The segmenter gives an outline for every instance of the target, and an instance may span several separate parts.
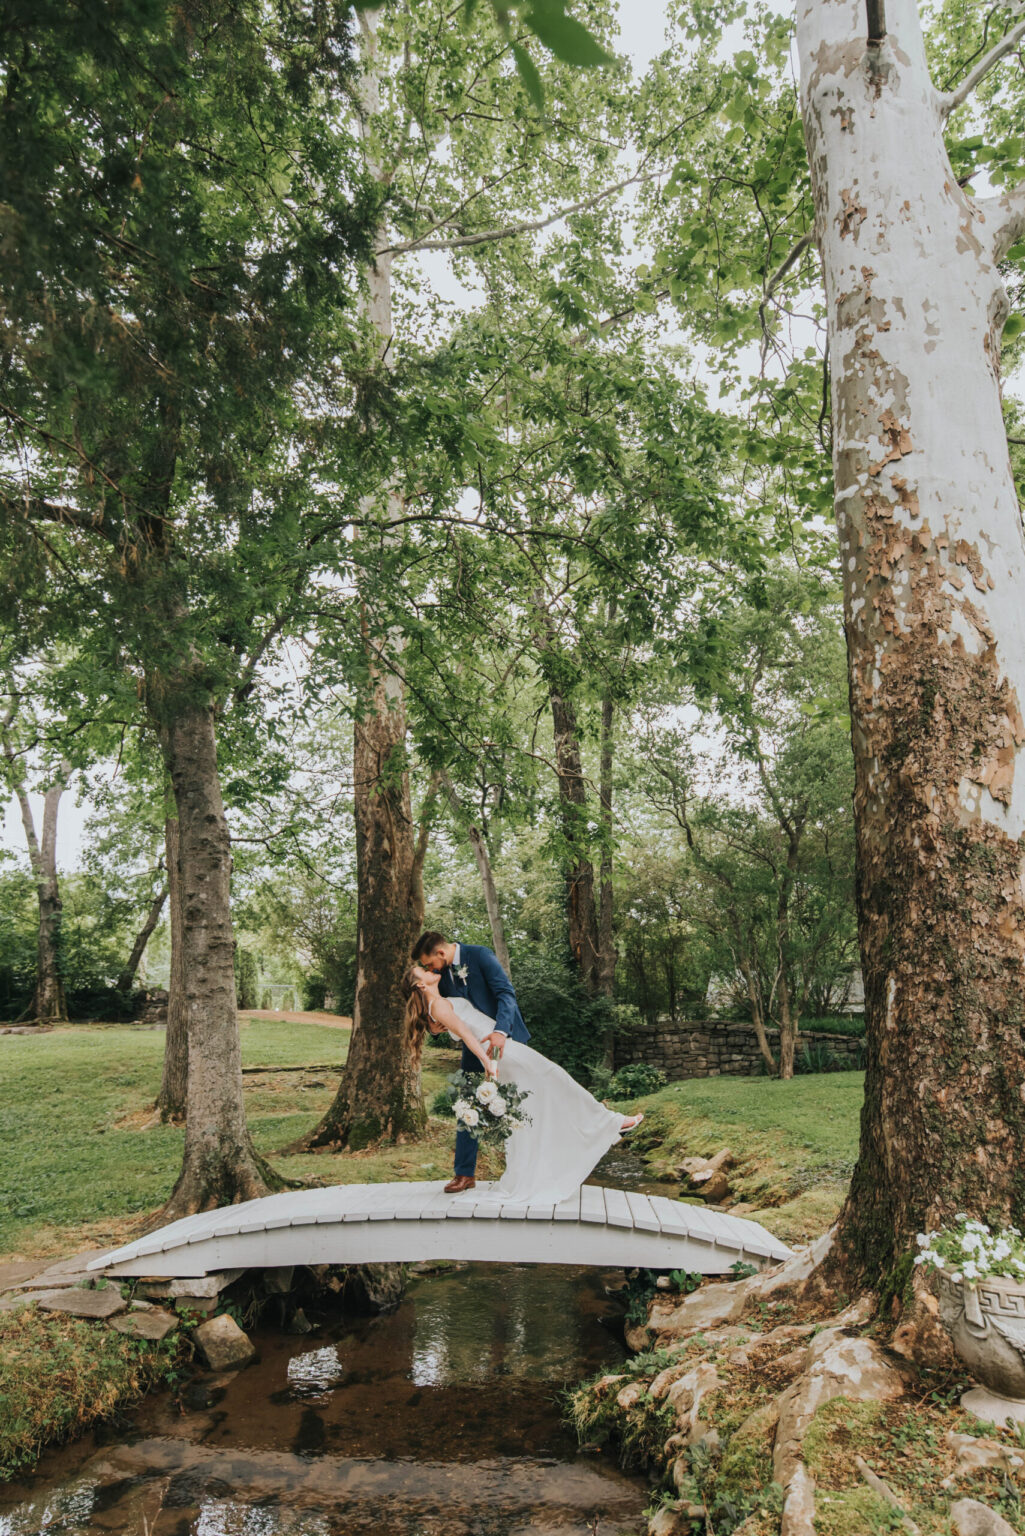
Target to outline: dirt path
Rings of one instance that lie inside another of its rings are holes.
[[[352,1018],[322,1011],[257,1010],[248,1009],[239,1013],[240,1020],[259,1019],[266,1019],[284,1023],[308,1023],[343,1029],[351,1029]]]

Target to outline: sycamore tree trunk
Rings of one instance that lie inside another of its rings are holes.
[[[486,906],[495,954],[507,975],[511,976],[510,959],[490,854],[483,829],[467,816],[455,786],[447,772],[442,771],[441,778],[449,803],[458,825],[464,828],[473,853],[480,877]]]
[[[136,937],[127,961],[116,982],[116,989],[126,994],[131,990],[149,940],[158,923],[168,896],[168,886],[165,882],[152,900],[145,919]]]
[[[185,1122],[188,1076],[188,1017],[185,997],[184,922],[180,860],[179,822],[176,816],[166,816],[165,821],[165,861],[167,870],[170,938],[170,965],[167,1018],[162,1079],[156,1105],[161,1121],[174,1123]]]
[[[978,203],[956,184],[941,130],[950,102],[930,82],[915,0],[886,0],[887,36],[869,47],[862,0],[798,0],[801,99],[827,299],[837,516],[843,570],[854,756],[858,916],[866,998],[867,1072],[859,1158],[831,1260],[848,1283],[885,1278],[913,1242],[914,1234],[962,1210],[992,1222],[1025,1224],[1025,889],[1022,836],[1025,831],[1025,604],[1025,548],[1001,414],[998,358],[1007,301],[997,262],[1025,228],[1025,193]]]
[[[262,1196],[284,1183],[254,1149],[246,1123],[243,1103],[240,1044],[236,1011],[230,895],[231,852],[218,775],[213,707],[191,701],[165,711],[160,732],[163,755],[173,789],[179,824],[178,864],[181,884],[182,989],[188,1031],[187,1114],[182,1171],[161,1217],[165,1220]]]
[[[419,1072],[413,1065],[404,1037],[401,980],[423,919],[422,865],[427,831],[418,843],[413,822],[406,751],[407,723],[404,686],[399,671],[403,637],[376,623],[368,601],[363,611],[363,635],[372,687],[367,715],[356,722],[354,740],[354,811],[357,865],[357,970],[352,1030],[347,1058],[337,1096],[318,1126],[297,1144],[300,1148],[362,1148],[379,1139],[419,1134],[427,1123]],[[381,10],[367,9],[358,14],[363,72],[360,84],[361,121],[367,170],[383,188],[390,180],[377,138],[381,99],[377,33]],[[393,369],[392,254],[382,248],[368,269],[363,309],[376,337],[378,365],[386,370]],[[386,540],[390,523],[402,515],[403,505],[390,487],[380,497],[366,497],[362,507],[369,517],[383,505],[381,536]],[[387,232],[382,225],[376,245],[385,247]]]
[[[32,1009],[33,1022],[44,1024],[67,1021],[67,1009],[63,976],[61,935],[62,903],[56,861],[56,846],[59,806],[71,771],[70,764],[62,763],[59,778],[47,790],[44,797],[41,840],[37,834],[29,796],[20,782],[15,787],[27,844],[38,908],[37,963]]]
[[[347,1147],[356,1151],[382,1138],[393,1140],[423,1131],[426,1119],[419,1071],[412,1065],[404,1037],[404,1002],[399,986],[423,919],[422,861],[427,838],[415,839],[406,758],[406,717],[398,679],[379,676],[372,707],[355,729],[354,786],[357,875],[357,970],[353,1023],[348,1056],[336,1097],[318,1126],[297,1145],[303,1150]]]

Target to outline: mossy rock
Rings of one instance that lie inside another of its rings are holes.
[[[831,1487],[843,1487],[846,1483],[857,1484],[862,1481],[854,1459],[859,1454],[871,1461],[885,1435],[888,1405],[871,1401],[855,1402],[840,1396],[824,1404],[815,1415],[805,1434],[803,1442],[803,1459],[815,1481]]]
[[[817,1536],[880,1536],[884,1533],[905,1530],[900,1513],[884,1499],[865,1486],[844,1490],[818,1489],[816,1493],[815,1526]]]

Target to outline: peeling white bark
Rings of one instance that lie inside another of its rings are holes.
[[[880,49],[867,49],[862,0],[799,0],[798,15],[802,107],[816,202],[816,237],[823,260],[832,362],[837,513],[847,596],[848,624],[858,653],[883,658],[901,650],[909,626],[918,621],[922,580],[931,580],[942,643],[977,655],[988,651],[1008,686],[1001,747],[982,756],[973,806],[960,805],[965,818],[986,818],[1012,839],[1025,832],[1025,731],[1019,709],[1025,693],[1025,546],[1000,408],[999,337],[1008,305],[995,254],[1017,216],[1013,197],[976,205],[956,183],[942,136],[944,101],[930,80],[915,0],[889,0],[888,36]],[[889,587],[895,627],[880,626],[877,597]],[[868,768],[871,787],[884,791],[878,765]],[[864,708],[871,711],[871,684],[879,682],[879,664],[864,693]],[[890,525],[889,539],[880,543],[878,521]]]

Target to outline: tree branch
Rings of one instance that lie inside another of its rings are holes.
[[[423,250],[452,250],[486,244],[521,234],[536,232],[574,214],[594,207],[632,185],[646,183],[664,172],[660,169],[638,173],[600,192],[542,218],[440,241],[434,241],[424,237],[378,249],[375,255],[398,254]]]
[[[990,237],[991,255],[996,262],[1002,260],[1013,245],[1025,237],[1025,180],[1001,196],[982,199],[975,205],[983,214]]]
[[[52,503],[40,497],[18,495],[12,498],[0,490],[0,504],[5,512],[13,513],[20,512],[30,519],[62,524],[76,528],[80,531],[97,534],[109,539],[111,535],[104,513],[88,513],[74,508]]]
[[[1025,36],[1025,18],[1006,33],[977,63],[954,90],[939,94],[940,121],[945,121],[953,111],[967,99],[996,64],[1017,46],[1018,42]]]
[[[771,277],[766,282],[763,289],[763,300],[769,299],[779,284],[813,242],[814,236],[812,232],[808,232],[795,242],[787,256]]]

